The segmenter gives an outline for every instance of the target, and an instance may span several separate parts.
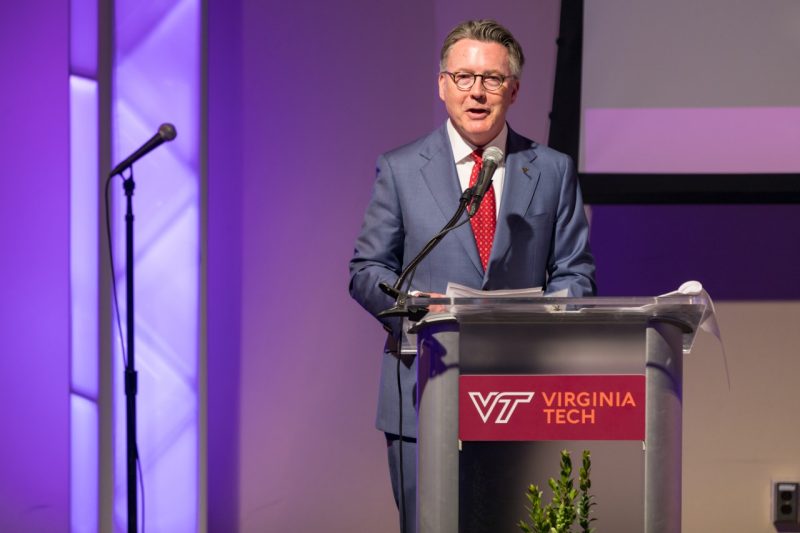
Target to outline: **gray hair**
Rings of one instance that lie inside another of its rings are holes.
[[[503,45],[508,51],[511,74],[516,77],[520,77],[524,61],[524,55],[521,47],[510,31],[496,21],[489,19],[463,21],[449,33],[442,46],[440,58],[440,71],[445,71],[447,58],[450,51],[457,42],[464,39],[469,39],[484,42],[493,42]]]

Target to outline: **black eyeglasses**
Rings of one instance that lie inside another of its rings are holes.
[[[473,86],[477,77],[480,77],[483,88],[488,91],[493,92],[498,91],[504,84],[505,80],[514,76],[505,76],[498,74],[477,74],[466,72],[454,72],[443,71],[442,73],[448,75],[453,81],[458,89],[465,91],[470,90]]]

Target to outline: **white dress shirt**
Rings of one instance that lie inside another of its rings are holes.
[[[470,155],[477,147],[464,140],[456,130],[448,118],[447,125],[447,130],[460,183],[462,192],[468,188],[474,162]],[[499,134],[483,148],[494,146],[500,149],[504,155],[503,159],[499,164],[493,176],[492,183],[495,193],[495,204],[496,212],[499,216],[500,204],[503,190],[505,169],[505,154],[508,131],[507,123]]]

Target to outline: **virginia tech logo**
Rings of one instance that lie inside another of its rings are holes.
[[[501,406],[494,420],[494,424],[504,424],[508,423],[518,405],[522,403],[530,403],[534,396],[535,392],[490,392],[485,396],[480,392],[470,391],[469,396],[484,423],[486,423],[495,411],[498,404]]]

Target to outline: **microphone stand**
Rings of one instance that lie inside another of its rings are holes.
[[[396,298],[395,305],[377,314],[377,318],[402,317],[408,317],[412,320],[419,320],[428,312],[427,306],[406,306],[408,295],[402,288],[406,280],[415,270],[419,264],[439,243],[447,234],[458,226],[458,221],[464,213],[469,203],[473,198],[473,188],[469,187],[463,192],[459,200],[459,205],[455,213],[445,225],[422,249],[406,267],[401,273],[394,285],[390,286],[382,281],[379,286],[383,292]],[[469,214],[467,220],[472,217]]]
[[[122,177],[126,201],[125,230],[126,268],[126,315],[127,357],[125,362],[124,381],[126,400],[126,437],[128,533],[137,533],[137,466],[138,454],[136,434],[136,398],[138,387],[138,377],[135,368],[134,331],[134,236],[132,200],[135,184],[133,178],[133,163],[163,143],[174,140],[177,134],[172,124],[163,123],[154,136],[110,172],[109,179],[118,174]],[[122,173],[126,168],[130,168],[130,175],[126,178]]]
[[[421,250],[403,270],[393,286],[389,286],[386,282],[379,282],[379,288],[388,295],[397,298],[393,306],[378,313],[377,318],[406,317],[413,321],[421,320],[429,310],[426,306],[406,306],[408,295],[402,288],[407,278],[412,277],[417,266],[439,243],[449,232],[461,225],[459,221],[473,199],[474,187],[469,187],[462,193],[457,210],[451,218],[445,225]],[[400,493],[401,531],[405,533],[406,529],[406,514],[404,493],[405,489],[403,478],[403,437],[402,424],[403,416],[400,371],[401,357],[398,352],[397,363],[397,382],[399,413],[400,424],[398,430],[399,439]],[[467,221],[473,216],[467,213]]]
[[[134,229],[133,222],[132,197],[135,186],[132,169],[129,178],[124,178],[123,183],[127,203],[125,220],[126,236],[126,313],[127,357],[124,377],[126,401],[126,417],[127,437],[126,441],[127,475],[128,533],[137,533],[137,510],[136,465],[138,454],[136,436],[136,397],[138,386],[138,380],[134,362]]]

